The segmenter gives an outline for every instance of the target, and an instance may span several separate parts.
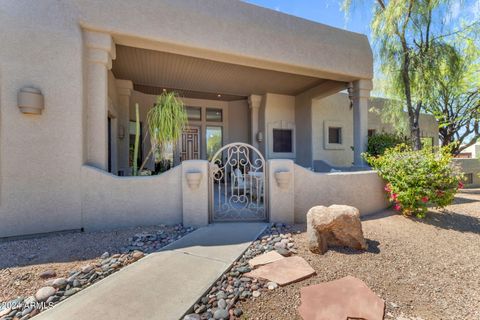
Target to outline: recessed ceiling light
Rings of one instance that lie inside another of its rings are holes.
[[[218,94],[217,97],[220,98],[221,96],[221,94]]]

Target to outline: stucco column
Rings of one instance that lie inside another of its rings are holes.
[[[108,125],[107,121],[108,115],[108,71],[112,66],[112,59],[115,59],[115,44],[109,34],[84,30],[84,36],[86,63],[86,98],[87,102],[86,107],[86,131],[85,135],[86,143],[86,163],[104,170],[108,169]]]
[[[118,137],[118,169],[123,171],[125,175],[130,175],[129,160],[129,141],[130,101],[130,97],[133,90],[133,85],[132,81],[128,80],[117,79],[116,82],[117,91],[119,107],[118,110],[118,131],[120,134]]]
[[[248,99],[249,107],[250,107],[251,125],[251,145],[258,149],[259,145],[257,140],[257,136],[259,127],[259,111],[262,99],[262,96],[258,95],[250,95]]]
[[[186,226],[196,226],[195,227],[207,225],[209,221],[209,194],[208,187],[209,181],[208,177],[209,169],[209,162],[205,160],[186,160],[181,163],[182,169],[182,210],[183,208],[182,217],[183,225]]]
[[[368,107],[370,92],[372,88],[372,84],[371,80],[358,80],[353,83],[353,125],[354,147],[354,166],[365,166],[366,164],[362,158],[361,154],[366,151],[368,135]]]
[[[294,201],[295,197],[294,180],[294,173],[295,169],[293,160],[276,159],[268,160],[268,171],[269,215],[270,222],[277,222],[290,224],[294,224]]]

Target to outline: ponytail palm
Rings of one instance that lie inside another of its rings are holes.
[[[173,145],[178,141],[187,123],[187,115],[183,103],[175,92],[163,92],[158,98],[153,108],[147,113],[147,120],[152,148],[151,150],[155,156],[155,161],[159,162],[162,158],[163,153],[166,147]]]

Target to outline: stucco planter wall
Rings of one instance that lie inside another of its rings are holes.
[[[361,215],[365,215],[377,212],[386,208],[388,205],[383,188],[384,184],[383,180],[379,177],[376,171],[339,172],[335,173],[321,173],[313,172],[295,164],[294,170],[295,180],[294,188],[295,200],[294,198],[295,223],[306,223],[306,215],[310,208],[319,205],[329,206],[335,204],[348,205],[359,209]]]

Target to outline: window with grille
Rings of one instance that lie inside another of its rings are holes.
[[[273,129],[273,152],[278,153],[292,153],[293,151],[293,131],[290,129]]]
[[[342,128],[338,127],[329,127],[328,130],[328,143],[331,144],[341,144],[342,142]]]

